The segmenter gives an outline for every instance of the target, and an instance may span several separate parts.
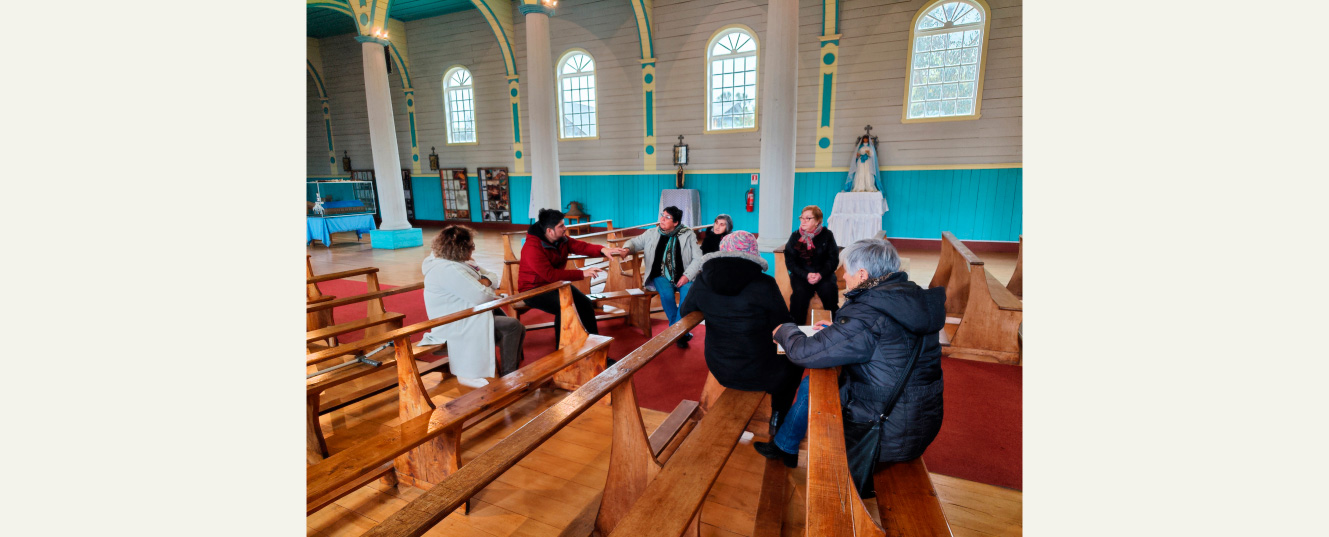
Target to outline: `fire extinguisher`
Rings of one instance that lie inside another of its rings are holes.
[[[754,202],[755,198],[754,189],[750,188],[746,195],[746,212],[754,212]]]

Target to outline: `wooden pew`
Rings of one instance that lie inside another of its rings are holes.
[[[337,300],[330,300],[307,306],[310,316],[316,313],[329,312],[325,315],[330,318],[333,307],[363,300],[367,302],[366,318],[323,327],[307,331],[307,351],[312,352],[321,351],[335,344],[335,338],[348,333],[363,330],[366,338],[400,327],[405,316],[400,313],[387,312],[384,307],[383,296],[404,292],[401,288],[391,290],[384,294],[375,294],[381,292],[377,276],[378,268],[367,267],[363,268],[307,277],[307,285],[312,286],[320,282],[362,275],[366,276],[367,294]],[[325,341],[333,343],[319,343]]]
[[[606,488],[597,505],[593,504],[563,534],[584,536],[594,530],[600,535],[680,535],[688,528],[696,536],[701,504],[741,434],[743,426],[764,394],[731,390],[723,392],[710,413],[685,436],[681,434],[696,403],[685,400],[650,437],[646,436],[635,398],[631,376],[703,319],[700,312],[694,312],[641,346],[601,374],[467,464],[443,482],[423,494],[364,534],[369,537],[420,536],[523,458],[606,395],[613,397],[613,428]]]
[[[845,447],[837,368],[809,370],[809,459],[807,483],[805,535],[809,537],[842,536],[939,537],[952,535],[926,468],[921,458],[906,462],[879,464],[873,478],[881,524],[874,522],[859,496],[849,473]]]
[[[1022,299],[1022,263],[1023,243],[1022,234],[1019,237],[1019,247],[1015,269],[1009,281],[1006,286],[1009,291],[1017,298]]]
[[[948,316],[959,317],[963,315],[969,298],[971,275],[975,270],[982,271],[984,262],[950,232],[945,230],[942,234],[941,251],[936,270],[927,288],[942,286],[946,287],[946,302],[945,309]]]
[[[949,317],[941,334],[942,344],[947,346],[944,352],[953,357],[1020,365],[1022,361],[1020,330],[1022,319],[1022,301],[1013,294],[983,267],[978,266],[969,271],[968,301],[963,315],[956,324]]]
[[[460,466],[461,432],[549,381],[561,388],[573,390],[589,382],[604,369],[610,337],[586,334],[575,313],[569,284],[561,282],[477,306],[469,310],[415,324],[350,345],[345,345],[308,356],[308,364],[322,363],[352,352],[364,351],[391,341],[396,353],[395,365],[398,371],[400,424],[383,433],[307,467],[307,513],[312,513],[370,481],[386,474],[390,481],[426,489],[443,480]],[[558,349],[534,362],[487,385],[469,392],[439,407],[431,401],[419,376],[410,336],[541,293],[556,289],[559,293],[563,325]],[[317,414],[313,413],[312,422],[317,426]]]

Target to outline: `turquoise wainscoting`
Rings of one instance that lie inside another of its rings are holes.
[[[1001,169],[890,171],[883,172],[886,195],[890,210],[883,216],[883,226],[889,237],[938,240],[943,231],[951,231],[961,240],[1017,241],[1022,231],[1022,168]],[[835,195],[843,186],[846,174],[842,172],[809,172],[796,174],[791,232],[797,225],[797,214],[805,205],[819,205],[828,219]]]
[[[660,190],[673,187],[675,178],[673,173],[660,174],[586,175],[565,175],[561,177],[560,194],[564,204],[575,200],[581,202],[594,220],[612,219],[617,228],[658,221]],[[757,212],[746,212],[746,191],[752,187],[749,173],[720,174],[708,173],[688,174],[685,185],[700,191],[702,224],[709,224],[717,214],[728,213],[733,218],[736,228],[755,232],[758,224]],[[515,223],[518,214],[525,217],[529,200],[530,176],[512,176],[511,183]],[[758,205],[761,198],[757,192]]]
[[[445,217],[442,200],[442,191],[441,180],[437,175],[429,176],[412,177],[412,194],[416,219],[425,220],[444,221]]]
[[[533,221],[528,217],[531,187],[531,179],[530,175],[509,175],[510,200],[512,223],[517,224],[529,224]]]
[[[883,216],[883,227],[891,237],[938,240],[942,231],[951,231],[963,240],[1017,241],[1022,229],[1022,168],[1001,169],[894,171],[883,172],[887,198],[891,209]],[[561,179],[561,197],[564,203],[574,200],[581,201],[595,220],[612,219],[617,227],[653,222],[658,216],[659,191],[673,186],[674,174],[660,174],[586,175],[564,175]],[[728,213],[734,220],[736,228],[756,232],[759,211],[745,212],[745,194],[750,187],[750,173],[694,173],[687,176],[686,186],[700,190],[703,218],[707,224],[719,213]],[[797,226],[797,212],[806,205],[820,205],[828,218],[836,194],[843,188],[845,172],[801,172],[796,175],[790,232]],[[530,175],[512,175],[510,182],[514,223],[529,223],[527,216],[530,192]],[[760,191],[757,187],[757,205],[760,206]]]
[[[482,201],[480,197],[480,190],[479,186],[481,181],[478,176],[468,176],[467,184],[468,186],[468,200],[470,212],[470,221],[475,222],[483,222],[482,205]]]

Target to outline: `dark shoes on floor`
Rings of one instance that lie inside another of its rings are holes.
[[[770,459],[780,459],[788,468],[797,468],[798,464],[798,454],[790,454],[785,452],[772,443],[760,442],[754,442],[753,445],[756,451],[764,457]]]
[[[677,341],[676,345],[680,348],[689,348],[688,342],[693,338],[693,334],[687,333]]]

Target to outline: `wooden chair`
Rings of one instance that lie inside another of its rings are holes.
[[[874,522],[859,496],[849,473],[845,447],[837,368],[809,370],[809,411],[808,458],[805,535],[809,537],[839,536],[910,537],[948,537],[952,534],[922,458],[906,462],[879,464],[873,478],[881,524]]]
[[[561,282],[477,306],[469,310],[415,324],[349,345],[345,345],[310,355],[307,362],[312,365],[391,342],[395,350],[395,364],[398,374],[400,424],[383,433],[307,467],[307,513],[312,513],[376,478],[386,477],[388,481],[427,489],[442,481],[460,467],[461,432],[549,381],[559,388],[573,390],[591,381],[605,366],[610,337],[587,334],[575,313],[569,284]],[[557,350],[514,372],[438,407],[431,401],[419,376],[410,336],[541,293],[558,290],[564,325]],[[311,411],[311,431],[317,431],[317,413]]]
[[[1023,245],[1022,234],[1019,237],[1019,247],[1015,269],[1009,281],[1006,286],[1009,291],[1017,298],[1022,299],[1022,261]]]
[[[613,425],[608,476],[603,494],[563,531],[565,535],[582,535],[657,536],[697,535],[700,506],[740,437],[744,426],[764,394],[729,389],[720,395],[710,413],[694,425],[689,419],[698,405],[693,401],[683,401],[650,436],[646,436],[637,405],[631,376],[702,321],[702,314],[696,311],[659,334],[557,404],[541,413],[515,432],[364,534],[373,537],[421,535],[598,401],[609,394],[613,402]]]

